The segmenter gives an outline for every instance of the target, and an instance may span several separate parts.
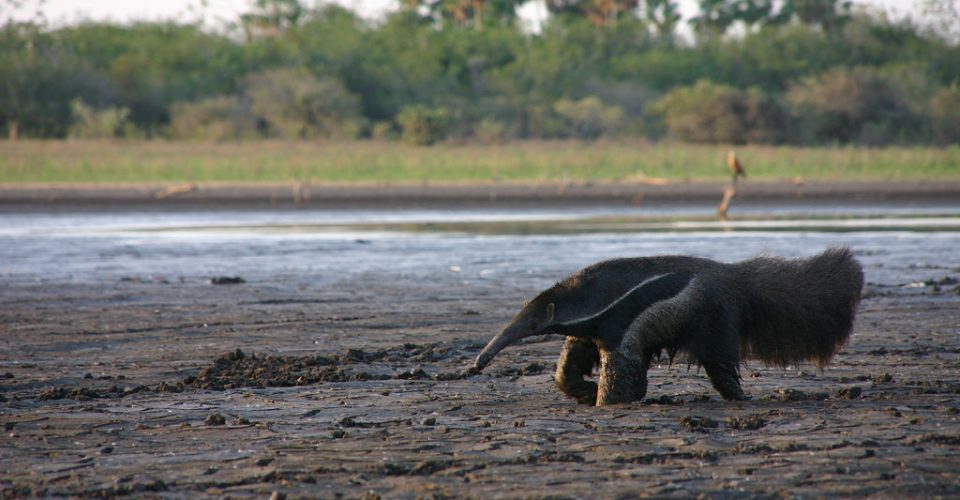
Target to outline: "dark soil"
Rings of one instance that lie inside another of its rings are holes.
[[[0,445],[1,496],[267,496],[374,497],[605,496],[826,496],[955,497],[960,495],[960,297],[919,288],[894,289],[865,299],[852,342],[823,372],[809,366],[785,371],[749,364],[742,371],[750,401],[723,402],[701,372],[681,364],[654,366],[645,403],[588,408],[563,397],[553,386],[552,373],[561,338],[527,342],[504,351],[482,375],[466,372],[479,350],[531,292],[495,284],[457,287],[454,277],[426,283],[374,278],[306,291],[285,283],[213,286],[200,278],[180,283],[119,282],[103,285],[56,283],[21,284],[0,289],[0,417],[6,434]]]

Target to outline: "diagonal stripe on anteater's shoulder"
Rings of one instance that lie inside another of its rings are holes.
[[[679,296],[691,283],[695,275],[689,271],[678,271],[652,275],[624,293],[602,309],[593,313],[553,324],[547,328],[552,333],[564,335],[593,337],[601,340],[609,348],[615,348],[630,325],[638,316],[655,304]]]

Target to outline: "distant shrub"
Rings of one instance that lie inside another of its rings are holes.
[[[952,86],[940,88],[931,98],[928,112],[934,140],[940,144],[960,143],[960,89],[955,82]]]
[[[881,144],[895,142],[917,132],[917,118],[893,81],[872,68],[858,67],[851,69],[841,67],[829,71],[819,76],[804,78],[789,88],[786,96],[795,113],[800,116],[813,139],[826,142],[859,142],[869,144]]]
[[[658,117],[652,112],[654,102],[662,95],[642,83],[630,81],[616,81],[597,79],[591,79],[585,84],[584,89],[587,94],[596,96],[606,105],[620,107],[623,111],[623,123],[619,124],[616,135],[626,135],[652,137],[662,133]]]
[[[786,140],[790,117],[777,102],[757,89],[751,89],[745,92],[730,86],[716,83],[706,80],[700,80],[695,85],[676,88],[659,100],[653,107],[663,116],[667,132],[672,136],[684,141],[699,143],[778,143]]]
[[[269,136],[291,139],[344,137],[353,138],[359,136],[364,125],[360,110],[360,99],[347,90],[341,81],[331,77],[319,78],[302,68],[291,69],[273,69],[247,75],[241,85],[244,96],[249,100],[251,112],[266,124],[266,131]]]
[[[554,111],[565,120],[568,127],[568,134],[573,137],[584,139],[595,139],[603,135],[616,135],[620,130],[624,121],[624,110],[618,106],[606,105],[598,98],[594,96],[590,96],[576,101],[565,99],[561,99],[554,104]]]
[[[208,140],[217,141],[246,139],[260,136],[256,117],[251,112],[241,99],[235,96],[219,96],[196,101],[174,103],[171,107],[170,135],[174,138],[181,139]]]
[[[370,131],[371,138],[381,140],[395,140],[399,138],[399,135],[393,123],[388,121],[380,121],[373,124]]]
[[[123,107],[108,107],[98,110],[89,106],[80,99],[75,99],[70,103],[73,122],[68,131],[68,137],[79,139],[104,139],[120,137],[128,127],[127,120],[130,114],[130,109]]]
[[[446,137],[450,121],[449,113],[444,108],[432,108],[422,105],[409,105],[402,108],[396,118],[402,130],[402,137],[406,142],[417,145],[430,145],[442,140]]]
[[[486,118],[476,124],[474,132],[475,137],[481,142],[487,144],[497,144],[505,142],[507,135],[507,127],[502,121]]]

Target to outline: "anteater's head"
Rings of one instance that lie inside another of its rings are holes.
[[[482,370],[493,358],[499,352],[506,347],[522,339],[530,336],[547,334],[556,317],[556,308],[553,290],[547,290],[528,303],[520,311],[501,332],[491,339],[477,358],[474,365],[475,370]]]

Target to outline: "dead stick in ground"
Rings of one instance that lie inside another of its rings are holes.
[[[735,183],[732,183],[724,188],[723,197],[717,209],[717,215],[719,220],[724,221],[728,220],[727,213],[730,201],[736,193]]]
[[[746,177],[745,171],[742,165],[736,157],[735,152],[731,150],[728,154],[727,161],[728,166],[733,175],[730,184],[724,188],[723,197],[717,209],[718,219],[722,221],[728,220],[727,213],[731,201],[736,192],[736,186],[739,177]]]

